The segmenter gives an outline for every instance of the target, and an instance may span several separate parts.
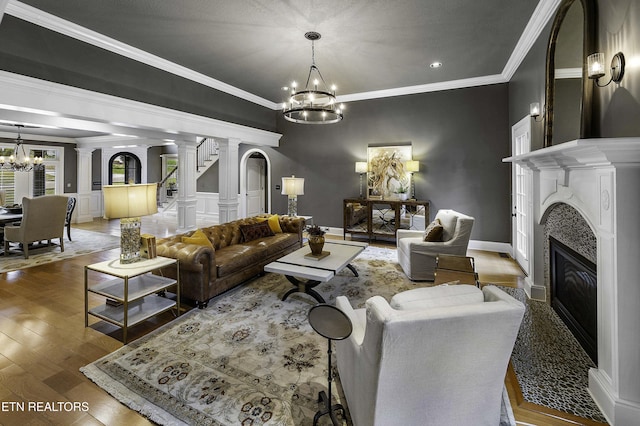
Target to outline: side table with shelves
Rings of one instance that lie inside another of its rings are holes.
[[[127,328],[176,307],[176,316],[180,316],[180,280],[150,274],[153,271],[173,264],[177,265],[179,278],[179,262],[175,259],[159,257],[128,264],[121,264],[119,259],[110,260],[85,266],[84,277],[85,301],[85,327],[89,326],[89,314],[113,324],[123,329],[123,343],[127,344]],[[89,293],[97,294],[115,302],[115,304],[105,303],[96,307],[89,309]],[[89,285],[89,271],[109,275],[115,278]],[[176,287],[176,301],[156,295],[175,285]]]

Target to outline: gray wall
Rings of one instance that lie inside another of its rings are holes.
[[[431,200],[431,218],[440,208],[452,208],[476,217],[472,238],[485,241],[510,242],[510,168],[500,160],[509,155],[508,88],[506,84],[487,86],[348,103],[344,121],[335,125],[316,126],[293,124],[278,117],[278,131],[283,134],[279,148],[267,150],[273,165],[273,212],[286,213],[286,197],[275,190],[275,185],[280,183],[280,177],[294,175],[305,178],[305,195],[298,197],[298,213],[304,215],[314,215],[314,223],[326,226],[342,227],[342,199],[359,195],[359,175],[354,172],[354,162],[366,160],[368,144],[412,142],[413,158],[419,161],[421,169],[416,175],[416,198]]]
[[[8,15],[4,15],[0,27],[0,69],[19,74],[98,92],[235,123],[272,131],[275,127],[274,114],[272,110],[110,52],[29,23]]]
[[[620,1],[598,0],[598,25],[599,31],[597,39],[598,49],[604,53],[607,65],[615,53],[623,51],[627,64],[624,77],[620,85],[612,84],[604,88],[594,88],[594,95],[597,101],[594,116],[598,128],[595,130],[603,137],[640,137],[640,68],[637,64],[637,59],[640,55],[640,25],[640,0],[626,0]],[[632,63],[635,57],[636,63]]]
[[[608,0],[597,0],[597,26],[596,49],[604,53],[607,65],[615,53],[620,51],[624,53],[627,63],[624,77],[620,85],[613,83],[604,88],[594,88],[593,93],[594,101],[593,110],[594,137],[640,137],[640,70],[637,65],[633,65],[632,58],[640,57],[640,28],[637,24],[640,20],[640,0],[626,0],[613,2]],[[537,101],[544,105],[544,93],[546,50],[551,27],[549,22],[509,83],[509,121],[510,127],[528,114],[529,103]],[[532,149],[540,149],[543,145],[542,123],[532,123]]]

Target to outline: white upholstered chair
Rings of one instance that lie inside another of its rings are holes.
[[[485,286],[482,290],[470,285],[449,285],[411,290],[395,295],[390,304],[382,297],[375,296],[367,300],[365,309],[354,310],[345,296],[339,296],[335,305],[348,315],[354,325],[350,338],[336,342],[337,367],[348,408],[355,426],[420,425],[482,425],[495,426],[499,424],[505,375],[524,311],[524,305],[495,286]]]
[[[443,227],[443,242],[424,242],[424,231],[397,229],[397,249],[398,261],[408,278],[415,281],[433,281],[436,264],[436,258],[439,254],[466,255],[470,237],[474,221],[473,217],[451,210],[440,209],[437,213],[434,220],[439,219]]]
[[[29,256],[28,248],[30,243],[46,240],[50,243],[52,239],[59,239],[61,252],[64,251],[63,237],[67,207],[67,197],[59,195],[49,195],[32,198],[23,197],[22,202],[23,216],[19,225],[6,225],[5,232],[4,251],[6,256],[9,252],[10,242],[14,242],[21,243],[25,259]]]

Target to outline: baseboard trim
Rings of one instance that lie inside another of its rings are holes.
[[[512,247],[510,243],[495,242],[487,241],[471,240],[470,239],[468,249],[488,251],[502,253],[507,253],[512,257]]]

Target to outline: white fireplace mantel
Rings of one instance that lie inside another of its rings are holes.
[[[635,424],[640,417],[640,283],[640,180],[640,138],[601,138],[576,140],[504,159],[503,162],[516,163],[532,171],[532,195],[533,218],[538,226],[545,223],[546,215],[554,204],[567,203],[580,212],[596,235],[597,243],[597,277],[598,367],[589,371],[589,391],[611,424],[616,425]],[[535,274],[536,270],[544,270],[543,248],[534,246],[534,271],[529,294],[547,287],[544,274]],[[542,238],[534,238],[534,243],[541,244]]]

